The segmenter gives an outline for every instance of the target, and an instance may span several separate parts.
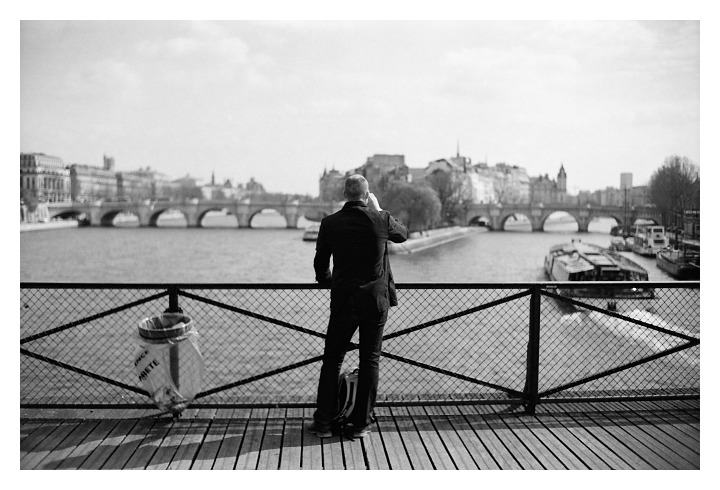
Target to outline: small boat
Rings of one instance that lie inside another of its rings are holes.
[[[635,229],[627,225],[619,225],[611,228],[610,234],[613,236],[624,237],[633,236]]]
[[[634,243],[632,246],[632,251],[640,255],[647,256],[655,256],[657,252],[667,247],[668,241],[663,226],[647,224],[637,225],[634,235]]]
[[[573,240],[571,243],[552,246],[545,260],[545,270],[552,281],[564,282],[583,281],[648,281],[648,272],[638,264],[614,251],[595,245]],[[621,298],[650,299],[654,298],[654,292],[652,288],[639,288],[591,287],[585,286],[574,288],[563,287],[558,289],[558,294],[570,297],[591,298]]]
[[[312,224],[305,228],[302,238],[303,241],[316,241],[319,233],[320,225],[318,224]]]
[[[674,250],[668,248],[657,252],[656,259],[656,263],[659,268],[678,279],[691,280],[695,280],[700,278],[700,251],[686,246],[681,249]]]
[[[625,238],[619,237],[615,237],[611,239],[610,249],[614,251],[632,251],[631,246]]]

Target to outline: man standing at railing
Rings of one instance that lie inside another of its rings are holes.
[[[319,437],[331,437],[331,423],[336,414],[338,405],[338,379],[348,345],[359,326],[360,360],[356,402],[347,427],[347,435],[353,438],[362,438],[370,432],[371,416],[377,394],[383,331],[389,308],[398,304],[387,249],[387,240],[402,244],[408,237],[407,227],[380,208],[375,196],[369,192],[368,182],[363,176],[356,174],[346,179],[343,193],[347,201],[342,209],[322,220],[317,241],[314,265],[316,279],[320,284],[331,287],[330,315],[318,388],[317,407],[309,431]],[[331,255],[333,260],[332,273],[329,266]]]

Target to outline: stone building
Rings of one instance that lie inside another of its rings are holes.
[[[113,200],[117,198],[118,192],[118,184],[117,177],[114,167],[114,158],[103,155],[103,168],[79,164],[71,164],[70,169],[71,191],[72,200],[79,202],[93,201],[101,199],[108,200]]]
[[[170,198],[176,190],[177,186],[173,184],[167,176],[148,167],[132,171],[125,171],[117,172],[117,198],[121,200],[127,200],[132,201],[149,199]]]
[[[339,202],[344,200],[343,193],[344,188],[343,188],[346,175],[333,168],[333,169],[329,171],[325,170],[319,181],[319,199],[324,202]]]
[[[458,152],[455,157],[437,159],[428,163],[427,167],[424,170],[425,176],[425,180],[432,180],[434,175],[441,173],[446,173],[451,181],[450,185],[456,188],[464,201],[478,203],[488,198],[483,191],[487,191],[487,185],[484,185],[487,177],[478,172],[473,166],[470,158],[462,156]]]
[[[359,174],[364,176],[368,181],[371,191],[374,189],[379,190],[381,194],[383,189],[387,189],[392,182],[409,182],[410,178],[410,173],[409,168],[405,163],[405,159],[404,155],[376,154],[367,158],[365,164],[346,173],[345,177],[354,174]]]
[[[494,168],[495,172],[494,184],[495,190],[495,203],[504,204],[513,204],[528,203],[530,200],[530,180],[525,168],[500,162],[496,164]]]
[[[202,187],[203,185],[203,179],[190,176],[190,174],[186,174],[186,176],[173,180],[171,184],[174,190],[173,197],[180,200],[195,199],[199,199],[203,197]]]
[[[520,203],[529,201],[529,179],[525,169],[516,165],[511,165],[501,162],[491,167],[485,161],[473,165],[470,157],[461,156],[458,150],[455,157],[445,158],[431,161],[425,169],[426,177],[438,172],[447,172],[461,188],[464,200],[477,204]]]
[[[231,179],[227,179],[221,184],[216,182],[214,171],[212,171],[210,184],[200,186],[203,199],[217,201],[238,199],[241,195],[242,191],[242,185],[234,186]],[[255,181],[252,178],[251,181]]]
[[[383,177],[390,178],[396,181],[408,182],[409,169],[405,163],[405,159],[404,155],[376,154],[367,158],[366,163],[352,172],[361,174],[367,179],[371,187],[377,187]]]
[[[41,153],[32,153],[26,154],[20,153],[20,182],[21,196],[24,189],[26,195],[30,195],[39,202],[56,202],[69,201],[71,197],[70,171],[61,158]]]
[[[376,154],[367,158],[364,165],[343,173],[334,169],[330,171],[325,170],[319,181],[319,192],[320,200],[327,202],[338,202],[344,200],[343,192],[345,179],[353,174],[363,175],[367,180],[371,190],[382,188],[393,182],[408,182],[412,180],[409,167],[405,163],[405,155],[396,155]]]
[[[472,202],[478,204],[488,204],[496,202],[495,195],[495,189],[494,182],[497,176],[497,172],[494,168],[488,167],[487,163],[482,162],[472,166],[468,174],[470,183],[473,193],[472,198]]]
[[[566,203],[570,201],[567,192],[567,174],[562,163],[556,180],[549,178],[548,174],[530,178],[529,183],[529,202],[536,204],[542,203],[545,204],[553,204]]]

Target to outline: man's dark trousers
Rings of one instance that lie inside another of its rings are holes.
[[[358,383],[356,403],[349,421],[356,429],[370,425],[372,408],[375,403],[379,378],[379,364],[381,353],[383,330],[387,319],[388,311],[367,313],[356,311],[354,299],[350,296],[343,305],[331,311],[318,389],[317,408],[314,417],[317,426],[328,427],[338,411],[338,379],[347,349],[354,333],[359,327],[359,342],[360,346]]]

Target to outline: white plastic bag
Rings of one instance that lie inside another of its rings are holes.
[[[165,313],[160,316],[147,318],[140,322],[136,338],[139,344],[134,357],[135,372],[148,394],[162,411],[177,414],[181,413],[201,390],[205,371],[204,363],[199,348],[198,333],[188,316],[176,313]]]

